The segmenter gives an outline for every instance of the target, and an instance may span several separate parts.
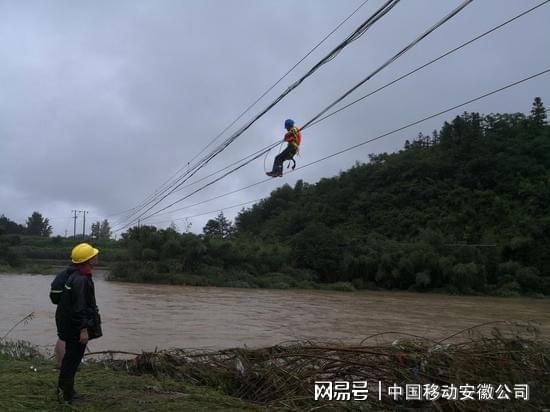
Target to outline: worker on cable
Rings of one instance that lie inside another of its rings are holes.
[[[286,148],[281,153],[275,157],[272,172],[266,172],[267,175],[273,177],[282,177],[283,173],[283,165],[284,161],[289,160],[293,161],[293,157],[298,153],[302,138],[301,132],[299,128],[295,126],[295,122],[291,119],[287,119],[284,124],[284,126],[287,131],[284,137],[284,141],[288,143]]]

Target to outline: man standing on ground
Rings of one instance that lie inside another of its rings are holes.
[[[58,392],[61,401],[70,402],[77,397],[74,388],[74,378],[85,351],[88,341],[102,336],[101,323],[98,308],[96,304],[94,284],[92,278],[92,269],[97,262],[97,257],[99,250],[86,243],[81,243],[74,247],[71,254],[71,260],[76,270],[71,273],[64,286],[64,290],[57,308],[56,314],[59,338],[65,342],[65,352],[61,365],[58,384]]]

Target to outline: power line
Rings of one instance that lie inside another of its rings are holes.
[[[425,117],[419,120],[410,123],[375,137],[351,146],[296,168],[295,170],[286,173],[286,175],[293,173],[305,168],[350,151],[367,144],[404,130],[444,114],[503,91],[533,79],[541,76],[550,72],[550,68],[549,68],[542,71],[501,87],[492,91],[466,101]],[[246,189],[268,181],[273,181],[273,178],[268,178],[244,187],[210,199],[209,201],[223,197]],[[241,205],[241,204],[232,206],[223,208],[227,209]],[[206,203],[206,201],[198,203],[200,204]],[[251,203],[258,200],[246,202]],[[196,216],[185,216],[188,218]],[[179,219],[183,219],[186,217],[178,218]]]
[[[401,0],[389,0],[370,17],[366,20],[351,34],[342,42],[338,45],[299,79],[292,84],[279,96],[262,111],[251,120],[244,126],[227,139],[218,149],[221,151],[231,143],[245,131],[254,123],[297,87],[306,79],[316,72],[319,68],[332,60],[348,45],[359,38],[370,28],[394,7]],[[212,154],[204,158],[204,160],[211,160]]]
[[[320,113],[302,127],[304,131],[311,123],[328,110],[346,97],[368,80],[388,66],[429,35],[442,25],[444,24],[457,14],[474,0],[466,0],[446,16],[426,31],[420,36],[400,51],[371,74],[364,79],[326,108]],[[167,209],[165,208],[161,210]]]
[[[459,50],[505,26],[548,3],[550,0],[545,0],[537,5],[519,14],[481,34],[462,44],[452,49],[424,64],[405,74],[369,93],[330,113],[309,124],[310,127],[346,109],[356,103],[396,83],[425,68]]]
[[[154,212],[142,218],[143,214],[139,216],[143,220],[147,219],[163,211],[201,191],[206,188],[219,181],[250,163],[268,152],[274,147],[280,143],[276,142],[265,150],[238,166],[232,169],[223,175],[211,181],[185,196],[162,208],[156,212]],[[116,230],[117,232],[125,228],[130,226],[133,222],[131,222]]]
[[[220,211],[219,207],[218,209],[211,210],[207,212],[204,212],[197,214],[174,219],[162,221],[157,221],[151,224],[160,224],[170,222],[174,222],[187,219],[203,216],[216,213]],[[263,198],[257,198],[259,199],[255,199],[226,207],[223,208],[224,210],[231,209],[244,206],[253,203],[260,201]]]
[[[253,124],[269,111],[285,97],[302,83],[306,79],[316,72],[319,68],[333,59],[348,45],[359,38],[371,27],[394,7],[400,0],[389,0],[365,21],[351,34],[308,71],[308,72],[290,86],[261,112],[251,120],[234,133],[212,152],[201,160],[173,183],[172,186],[177,183],[174,189],[170,190],[167,194],[164,194],[168,188],[163,191],[162,197],[140,215],[140,217],[158,204],[209,162],[220,153],[224,150]],[[186,178],[182,182],[178,183],[182,178]]]
[[[162,213],[158,213],[157,216],[168,214],[188,209],[203,204],[208,203],[214,200],[239,192],[267,181],[273,181],[272,177],[256,183],[246,186],[245,187],[228,192],[225,193],[190,205],[170,211]]]
[[[118,212],[113,213],[103,216],[106,218],[115,216],[126,213],[130,212],[138,208],[140,206],[137,206],[132,208],[123,210]]]
[[[242,112],[212,140],[202,149],[186,164],[181,167],[152,194],[146,197],[146,199],[136,207],[115,213],[108,216],[113,216],[133,211],[137,209],[152,198],[153,198],[157,195],[159,191],[163,190],[167,184],[175,178],[181,171],[187,167],[202,153],[213,143],[217,140],[239,120],[253,107],[295,69],[300,64],[318,48],[361,9],[369,0],[365,0],[350,14],[343,20],[297,62],[288,70],[273,84],[267,89],[252,103]]]
[[[304,75],[292,84],[280,95],[262,111],[251,120],[234,133],[213,151],[202,159],[182,176],[175,181],[172,185],[177,184],[174,188],[166,193],[168,189],[162,190],[163,194],[159,200],[153,200],[154,204],[138,216],[141,217],[163,200],[215,157],[225,149],[257,121],[304,81],[314,73],[322,66],[332,60],[348,45],[359,38],[370,28],[393,8],[398,4],[400,0],[389,0],[372,15],[366,20],[342,42],[338,45],[315,65]],[[134,222],[137,218],[134,219],[130,224]],[[148,202],[148,205],[152,202]]]
[[[472,2],[474,0],[466,0],[450,13],[427,30],[417,38],[410,43],[366,77],[351,88],[333,102],[310,120],[303,125],[302,130],[307,129],[312,123],[337,104],[343,100],[361,86],[395,61],[441,26],[451,19]]]
[[[546,0],[537,5],[511,18],[500,24],[469,40],[439,56],[386,84],[373,91],[368,94],[325,116],[310,124],[310,127],[315,125],[337,113],[392,85],[429,66],[434,63],[452,54],[494,32],[535,10],[550,1]],[[188,188],[221,172],[265,150],[271,146],[266,146],[258,151],[226,166],[200,179],[185,186],[179,188],[178,191]],[[193,206],[199,205],[218,198],[236,192],[235,191],[186,207],[174,210],[173,212],[183,210]],[[166,212],[161,214],[172,213]]]
[[[384,134],[371,139],[352,146],[335,153],[302,166],[295,169],[295,171],[312,165],[349,151],[369,143],[411,127],[459,108],[487,97],[535,78],[550,72],[550,68],[549,68],[540,72],[495,90],[452,107],[426,117],[420,120],[413,122]]]
[[[436,30],[455,16],[474,0],[464,0],[461,4],[431,27],[397,53],[372,73],[350,89],[328,106],[317,115],[305,124],[301,129],[304,130],[314,121],[320,117],[325,112],[342,100],[375,75],[380,72]],[[161,212],[186,199],[203,189],[218,181],[248,164],[260,156],[260,154],[226,173],[220,177],[203,186],[187,195],[152,213],[144,217],[145,220]],[[143,217],[146,213],[159,203],[176,189],[176,187],[167,195],[162,198],[138,217]],[[273,147],[278,144],[277,142],[261,154],[267,153]],[[131,221],[126,227],[133,223]]]
[[[254,106],[274,88],[301,63],[308,57],[322,44],[343,25],[361,9],[369,0],[365,0],[349,15],[342,21],[329,33],[319,42],[305,55],[296,63],[292,67],[251,104],[230,124],[211,141],[196,155],[189,161],[192,162],[223,134],[239,120]]]
[[[177,189],[173,193],[178,192],[195,185],[219,173],[248,159],[252,157],[256,158],[258,157],[254,157],[259,154],[261,155],[265,154],[267,150],[272,150],[274,142],[269,145],[262,148],[257,151],[238,160],[214,172],[199,179]],[[280,144],[279,140],[275,143]]]

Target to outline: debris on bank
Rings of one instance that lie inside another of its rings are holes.
[[[382,408],[420,408],[433,407],[439,410],[501,410],[525,408],[537,409],[550,406],[550,341],[539,336],[536,329],[531,326],[506,325],[508,326],[481,331],[482,328],[472,328],[439,340],[410,335],[405,336],[390,332],[371,336],[355,345],[330,342],[296,341],[260,349],[239,348],[216,351],[204,351],[175,349],[144,353],[127,360],[103,359],[106,364],[115,369],[124,369],[133,374],[147,374],[177,378],[193,384],[218,388],[230,396],[265,406],[295,409],[311,409],[319,407],[359,409],[367,405]],[[334,395],[346,388],[348,395],[334,399]],[[330,385],[330,392],[318,382]]]

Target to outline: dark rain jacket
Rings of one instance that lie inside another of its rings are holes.
[[[50,299],[53,304],[58,305],[61,299],[63,293],[65,289],[65,285],[68,280],[69,276],[73,273],[79,269],[75,265],[70,265],[63,271],[57,274],[51,284],[50,295]]]
[[[94,339],[102,336],[101,320],[95,297],[95,287],[91,275],[82,274],[76,267],[70,274],[64,286],[65,289],[62,294],[56,313],[56,322],[58,329],[58,334],[59,338],[65,341],[78,341],[80,336],[80,331],[86,327],[88,331],[89,339]]]

